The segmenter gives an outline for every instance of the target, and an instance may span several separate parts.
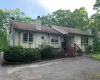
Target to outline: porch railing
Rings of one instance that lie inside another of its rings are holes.
[[[66,53],[68,57],[75,57],[75,52],[73,48],[68,44],[66,44]]]
[[[81,47],[80,49],[78,45],[74,43],[74,49],[78,54],[79,55],[81,56],[83,52],[82,53]]]
[[[76,55],[79,56],[77,55],[81,56],[83,52],[82,51],[74,42],[74,47],[72,47],[68,44],[66,44],[66,51],[67,57],[75,57]]]

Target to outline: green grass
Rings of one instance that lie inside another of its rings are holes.
[[[100,60],[100,53],[95,53],[97,54],[89,54],[88,56],[95,59]]]

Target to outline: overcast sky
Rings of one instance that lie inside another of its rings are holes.
[[[76,9],[76,8],[85,7],[89,14],[90,17],[94,12],[95,14],[95,11],[93,9],[93,5],[95,2],[95,0],[0,0],[0,8],[7,8],[9,9],[20,8],[22,12],[23,11],[27,16],[33,17],[31,18],[36,18],[38,15],[43,16],[41,15],[45,15],[59,9],[70,9],[72,11]]]

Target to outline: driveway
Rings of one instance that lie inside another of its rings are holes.
[[[0,80],[87,80],[82,78],[84,77],[82,76],[85,76],[85,78],[88,72],[93,73],[95,72],[100,73],[100,62],[95,60],[90,59],[85,57],[77,57],[75,58],[66,58],[53,60],[49,61],[45,61],[36,63],[23,65],[19,66],[11,67],[13,66],[5,67],[0,67]],[[93,79],[86,79],[88,80],[92,80]],[[84,75],[85,73],[86,75]]]

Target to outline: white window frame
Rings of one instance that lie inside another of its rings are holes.
[[[51,44],[58,44],[59,40],[59,37],[57,36],[51,36],[51,40]],[[53,43],[52,41],[53,39],[54,41]],[[56,42],[57,39],[58,42]]]
[[[33,33],[23,32],[23,42],[33,43],[34,42],[34,36]],[[27,41],[24,41],[24,34],[27,33],[28,34],[27,39]],[[31,37],[33,40],[31,41],[29,41],[30,39],[29,35],[32,34],[32,37]]]
[[[88,46],[88,40],[87,42],[88,38],[89,37],[81,37],[81,46]]]

